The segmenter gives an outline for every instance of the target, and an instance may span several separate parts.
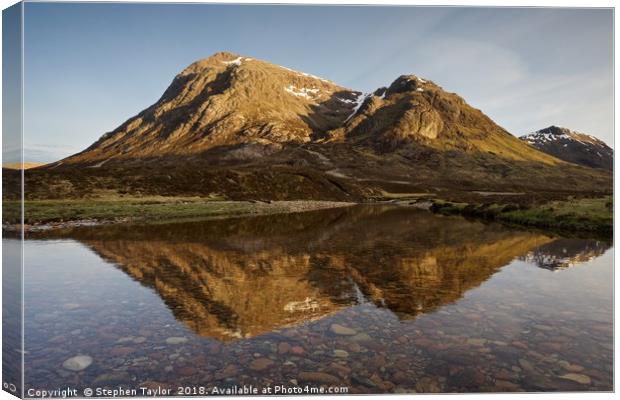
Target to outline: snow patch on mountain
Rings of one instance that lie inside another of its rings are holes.
[[[556,157],[562,160],[590,167],[609,169],[613,169],[613,150],[601,140],[591,135],[570,130],[571,129],[555,126],[551,126],[520,137],[520,139],[541,151]]]
[[[567,128],[554,126],[543,129],[521,136],[521,139],[531,144],[534,143],[539,143],[552,142],[560,140],[571,140],[586,144],[588,142],[603,143],[601,140],[593,136],[583,133],[573,131]]]
[[[278,68],[279,67],[295,74],[299,76],[309,77],[315,79],[328,83],[333,83],[332,81],[313,75],[308,73],[297,71],[287,67],[281,66],[279,64]]]
[[[366,93],[360,93],[355,101],[355,106],[352,112],[345,121],[346,122],[356,115],[362,105],[366,99],[366,98],[370,96],[372,94]]]
[[[284,88],[284,90],[293,95],[304,98],[308,99],[312,99],[313,97],[311,96],[316,96],[320,91],[320,89],[316,88],[297,88],[297,87],[293,85],[289,85],[289,86]]]
[[[240,66],[242,62],[243,58],[241,56],[233,60],[227,61],[222,61],[223,64],[228,65],[233,65]],[[247,57],[246,60],[248,60]]]
[[[338,97],[336,97],[336,99],[346,104],[352,104],[356,103],[356,100],[347,99]]]

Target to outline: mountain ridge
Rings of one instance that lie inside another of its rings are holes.
[[[283,143],[311,143],[349,141],[358,145],[366,145],[384,151],[391,151],[414,142],[440,150],[455,149],[472,152],[480,150],[493,152],[504,158],[554,164],[558,161],[544,154],[531,151],[480,111],[471,107],[458,95],[446,92],[433,82],[413,75],[402,75],[387,87],[366,94],[340,86],[326,79],[234,53],[221,52],[193,63],[176,76],[158,101],[101,138],[83,152],[64,160],[69,163],[95,161],[118,157],[142,157],[156,155],[194,154],[220,146],[255,145],[278,148]]]
[[[100,138],[85,150],[61,161],[28,171],[27,178],[31,184],[28,194],[32,199],[96,197],[109,194],[139,196],[149,195],[214,197],[235,200],[333,200],[360,201],[413,194],[468,197],[473,193],[557,193],[610,193],[612,184],[609,173],[568,163],[538,150],[512,135],[457,94],[448,92],[433,82],[414,75],[402,75],[389,85],[368,94],[346,88],[326,79],[234,53],[221,52],[193,63],[179,73],[157,101]]]

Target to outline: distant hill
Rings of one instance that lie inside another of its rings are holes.
[[[2,166],[3,168],[15,170],[25,169],[29,169],[39,167],[45,165],[45,163],[27,162],[23,162],[25,163],[4,163]]]
[[[382,198],[410,193],[461,193],[487,192],[518,193],[611,192],[610,173],[573,165],[540,151],[515,137],[456,94],[447,92],[437,84],[414,75],[403,75],[387,86],[368,94],[349,89],[325,79],[249,57],[222,52],[192,64],[177,75],[158,101],[102,137],[82,152],[28,174],[31,198],[56,198],[95,197],[104,192],[134,195],[168,195],[216,196],[231,199],[310,199],[361,200]]]
[[[613,149],[596,137],[557,126],[551,126],[523,136],[519,138],[539,150],[565,161],[594,168],[600,168],[608,170],[613,170]]]

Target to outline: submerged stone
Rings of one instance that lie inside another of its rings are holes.
[[[373,388],[377,386],[373,381],[366,377],[357,375],[356,376],[355,374],[351,376],[351,380],[352,382],[357,384],[362,385]]]
[[[336,384],[340,382],[340,379],[332,375],[322,372],[309,372],[303,371],[299,373],[298,378],[301,381],[306,382],[310,382],[332,384]]]
[[[288,353],[291,349],[292,346],[288,343],[284,342],[280,342],[278,346],[278,353],[280,354],[284,354]]]
[[[73,371],[81,371],[87,368],[91,365],[93,361],[92,357],[85,355],[77,355],[79,356],[72,357],[66,360],[62,363],[63,368]]]
[[[172,345],[176,345],[185,343],[189,340],[187,338],[183,337],[170,337],[166,339],[166,343]]]
[[[293,346],[290,350],[291,353],[295,355],[302,355],[306,352],[305,351],[302,347],[298,346]]]
[[[357,334],[351,337],[351,340],[355,342],[367,342],[372,340],[372,339],[367,333],[361,332],[362,333],[357,333]]]
[[[256,371],[261,371],[266,369],[272,366],[274,363],[273,361],[267,358],[257,358],[250,363],[250,369]]]
[[[589,376],[581,374],[573,373],[567,373],[569,374],[561,375],[560,378],[573,381],[582,384],[589,384],[591,383],[591,379]]]
[[[331,332],[337,335],[346,336],[353,336],[357,334],[358,333],[354,330],[350,328],[343,326],[339,324],[332,324],[330,328]]]
[[[93,385],[103,386],[120,384],[124,383],[128,383],[132,377],[127,372],[123,371],[119,371],[117,372],[111,372],[100,375],[93,381]]]
[[[343,358],[347,358],[349,355],[350,354],[346,351],[341,349],[336,349],[335,351],[334,349],[334,354],[336,357]]]

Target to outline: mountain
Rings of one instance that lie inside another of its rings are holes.
[[[613,149],[598,138],[557,126],[551,126],[532,133],[521,136],[520,139],[543,152],[568,162],[594,168],[599,168],[609,170],[613,170]]]
[[[455,94],[448,93],[435,84],[412,75],[400,77],[388,87],[366,94],[348,89],[318,77],[247,57],[223,52],[192,64],[177,76],[158,101],[111,132],[107,133],[86,150],[63,161],[67,163],[105,163],[118,160],[179,155],[195,155],[225,146],[235,156],[258,157],[279,149],[284,145],[312,143],[341,142],[369,146],[381,151],[393,151],[412,143],[441,151],[454,150],[491,153],[506,159],[557,164],[558,160],[532,150]]]
[[[232,153],[239,156],[257,156],[280,148],[282,144],[299,144],[313,141],[323,132],[340,126],[353,111],[354,101],[360,93],[346,89],[327,80],[248,57],[222,52],[192,64],[175,77],[173,81],[158,101],[111,132],[107,133],[85,151],[65,161],[69,163],[109,162],[113,160],[170,155],[193,155],[222,146],[238,146]]]
[[[546,193],[553,197],[567,193],[611,193],[611,173],[570,164],[536,149],[513,136],[459,96],[415,75],[403,75],[387,86],[370,93],[362,93],[312,75],[244,56],[222,52],[192,64],[176,76],[158,101],[101,138],[82,152],[50,165],[29,171],[26,177],[29,198],[74,198],[106,196],[110,194],[183,196],[209,196],[237,200],[262,199],[300,199],[365,200],[424,193],[460,200],[473,195],[500,193],[514,196],[526,193]],[[11,185],[10,173],[6,181]]]
[[[389,87],[380,89],[366,96],[358,112],[340,128],[331,133],[334,137],[347,138],[354,143],[370,143],[375,147],[384,151],[393,151],[412,143],[434,150],[447,151],[453,150],[474,154],[492,154],[507,160],[537,162],[552,165],[558,164],[558,160],[525,147],[518,139],[496,124],[487,116],[480,111],[472,107],[456,94],[447,92],[437,85],[414,75],[404,75],[395,80]]]

